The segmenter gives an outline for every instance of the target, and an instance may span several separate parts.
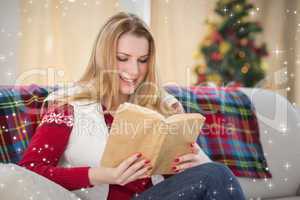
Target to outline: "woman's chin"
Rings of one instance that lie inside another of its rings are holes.
[[[122,88],[120,89],[120,93],[123,95],[130,95],[134,93],[135,89],[133,86],[132,88],[130,87],[131,88],[127,87],[126,88]]]

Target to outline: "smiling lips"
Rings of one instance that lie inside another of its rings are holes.
[[[134,79],[129,77],[127,73],[121,72],[119,76],[121,80],[122,80],[129,84],[130,85],[134,85],[136,83],[137,79],[137,78]]]

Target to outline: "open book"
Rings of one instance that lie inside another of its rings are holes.
[[[142,152],[143,156],[151,160],[152,169],[150,172],[151,175],[158,174],[171,174],[175,173],[171,170],[171,165],[176,156],[179,156],[187,153],[191,153],[189,144],[196,141],[198,135],[205,120],[205,119],[200,113],[185,113],[172,115],[166,118],[156,111],[137,105],[129,103],[123,103],[118,108],[115,114],[106,145],[100,165],[106,167],[116,167],[124,160],[133,154],[138,152]]]

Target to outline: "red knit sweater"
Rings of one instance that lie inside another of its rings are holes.
[[[83,167],[58,167],[57,164],[65,149],[68,143],[68,141],[73,125],[72,123],[63,123],[60,121],[50,121],[46,119],[49,114],[62,114],[65,116],[69,116],[73,118],[73,107],[70,105],[64,105],[63,107],[48,109],[47,113],[42,114],[42,121],[31,140],[29,146],[24,154],[22,159],[18,164],[51,180],[69,190],[76,190],[82,188],[94,187],[89,181],[88,174],[89,166]],[[146,178],[144,179],[140,179],[129,183],[123,186],[110,184],[109,187],[108,200],[116,200],[121,199],[126,200],[131,198],[136,193],[140,193],[152,186],[151,178]],[[108,127],[112,125],[113,117],[109,114],[104,114],[105,120]],[[165,179],[171,175],[164,175]],[[102,106],[104,111],[106,109]]]

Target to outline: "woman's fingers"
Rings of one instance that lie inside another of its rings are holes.
[[[149,178],[152,176],[148,174],[145,175],[141,176],[137,179]],[[150,171],[150,170],[149,169],[149,171]]]
[[[196,161],[197,159],[197,155],[192,153],[188,154],[186,154],[182,156],[178,157],[174,159],[174,164],[179,164],[183,162],[192,161]]]
[[[144,159],[142,160],[137,162],[132,165],[121,175],[121,179],[125,181],[126,180],[134,174],[142,169],[147,167],[146,165],[151,161]]]
[[[149,167],[150,160],[144,159],[143,159],[139,161],[138,159],[142,157],[142,154],[138,153],[131,156],[125,160],[118,166],[116,176],[115,174],[117,181],[116,179],[116,184],[123,185],[124,185],[139,178],[149,177],[145,173],[150,170]]]
[[[191,145],[189,145],[192,151],[192,153],[198,154],[201,149],[199,145],[195,142],[191,143],[189,144]]]
[[[174,172],[177,173],[182,171],[186,169],[197,165],[197,155],[192,153],[188,154],[186,154],[182,156],[175,158],[171,167]]]
[[[192,151],[192,153],[185,154],[174,159],[174,163],[177,164],[188,161],[196,161],[197,159],[197,155],[201,149],[200,149],[199,145],[197,148],[197,144],[193,143],[192,143],[189,145]]]
[[[174,159],[173,163],[171,167],[173,171],[177,173],[178,172],[182,171],[188,168],[193,167],[205,162],[209,162],[209,158],[204,153],[200,147],[197,143],[194,142],[190,144],[189,145],[192,151],[192,153],[189,153],[178,157]]]
[[[193,154],[194,152],[197,156],[200,163],[201,164],[209,162],[211,162],[210,158],[206,155],[206,154],[197,143],[194,142],[191,146],[192,146],[193,150]]]
[[[122,174],[135,162],[143,155],[141,153],[137,153],[135,154],[134,154],[128,158],[123,161],[118,167],[119,173]]]
[[[173,166],[172,170],[175,172],[179,172],[184,170],[195,166],[199,164],[196,162],[187,162],[185,163],[179,164],[175,166]]]
[[[148,177],[150,175],[146,175],[146,173],[152,169],[152,167],[148,165],[146,166],[141,169],[137,171],[126,180],[127,183],[134,181],[134,180]]]

